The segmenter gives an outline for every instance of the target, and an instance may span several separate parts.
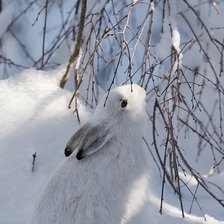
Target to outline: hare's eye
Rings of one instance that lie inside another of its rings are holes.
[[[128,102],[126,101],[128,100],[121,100],[121,107],[124,108],[126,107]]]

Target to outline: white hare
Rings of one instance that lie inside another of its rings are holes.
[[[146,94],[144,89],[135,84],[118,87],[111,91],[105,105],[105,97],[98,105],[95,112],[89,122],[85,124],[72,136],[67,145],[65,151],[65,155],[69,156],[56,171],[47,185],[34,211],[31,223],[34,224],[111,224],[128,223],[138,212],[144,204],[145,200],[145,195],[149,184],[148,171],[146,160],[147,153],[142,145],[143,128],[145,121],[145,100]]]

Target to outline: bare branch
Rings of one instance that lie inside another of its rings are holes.
[[[60,87],[63,89],[69,77],[70,72],[72,64],[74,64],[76,61],[79,55],[80,50],[82,42],[82,38],[83,34],[85,19],[87,3],[87,0],[82,0],[82,5],[80,17],[79,26],[78,34],[76,44],[73,53],[70,58],[68,63],[67,66],[66,70],[60,82]],[[80,84],[81,86],[81,83]]]

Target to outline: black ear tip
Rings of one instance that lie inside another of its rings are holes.
[[[68,147],[66,147],[64,153],[66,157],[70,156],[72,153],[71,149]]]
[[[84,158],[83,154],[83,150],[81,150],[83,149],[79,150],[76,156],[77,160],[80,160]]]

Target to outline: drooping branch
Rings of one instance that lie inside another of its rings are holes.
[[[42,46],[42,53],[41,64],[40,69],[43,70],[44,68],[44,63],[45,47],[46,31],[47,24],[47,20],[48,6],[49,0],[46,0],[45,9],[44,25],[43,29],[43,33]]]
[[[85,19],[87,3],[87,0],[82,0],[82,5],[80,17],[78,33],[76,44],[72,55],[71,56],[67,65],[66,71],[65,72],[60,82],[60,87],[63,89],[66,83],[69,78],[71,67],[76,61],[79,55],[80,50],[82,42],[82,38],[83,34]]]

